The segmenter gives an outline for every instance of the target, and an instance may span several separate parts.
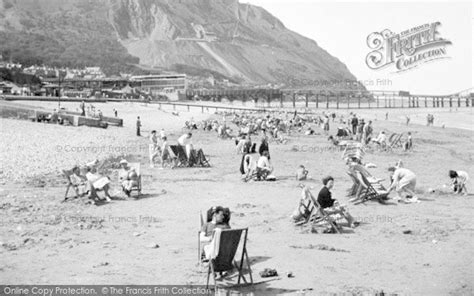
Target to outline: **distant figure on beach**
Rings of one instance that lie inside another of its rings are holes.
[[[388,117],[389,115],[387,111],[385,115],[385,120],[388,120]]]
[[[304,166],[305,165],[301,165],[297,168],[296,173],[296,180],[298,181],[302,181],[307,179],[308,173],[308,172]]]
[[[80,105],[81,112],[81,116],[85,116],[86,115],[85,108],[85,103],[83,100]]]
[[[363,126],[362,139],[364,145],[367,145],[369,142],[373,131],[372,124],[371,126],[372,122],[373,121],[369,121],[368,124],[367,124]]]
[[[452,182],[452,186],[455,193],[459,194],[464,193],[464,195],[468,195],[466,184],[469,179],[467,172],[463,171],[458,171],[450,170],[449,173],[449,177],[451,178]]]
[[[158,141],[156,135],[156,130],[153,130],[150,135],[149,138],[150,142],[149,143],[149,155],[150,167],[153,168],[154,168],[154,157],[160,154],[160,152],[158,148]]]
[[[357,127],[359,123],[358,119],[357,118],[355,113],[353,116],[353,117],[350,122],[351,122],[352,127],[352,131],[353,135],[356,135],[357,133]]]
[[[163,128],[160,130],[160,136],[161,140],[164,140],[166,138],[166,134]]]
[[[412,141],[412,137],[411,132],[408,132],[408,136],[406,142],[404,142],[403,147],[404,151],[407,151],[412,149],[412,145],[413,145]]]
[[[118,117],[118,112],[115,108],[113,110],[115,118],[116,117]]]
[[[137,117],[136,128],[136,132],[137,136],[141,136],[140,129],[142,125],[141,124],[140,116]]]
[[[408,115],[406,115],[406,125],[409,125],[410,120],[410,116]]]
[[[98,111],[98,117],[100,121],[103,119],[103,115],[101,110],[99,108]]]

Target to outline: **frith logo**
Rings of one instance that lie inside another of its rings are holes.
[[[440,59],[448,58],[447,53],[446,46],[452,44],[451,41],[441,38],[439,35],[438,29],[441,24],[440,22],[435,22],[430,24],[426,24],[412,28],[396,34],[387,29],[380,32],[373,32],[367,38],[367,45],[373,50],[366,56],[366,63],[368,67],[375,70],[383,68],[394,64],[397,72],[409,70],[429,61]]]

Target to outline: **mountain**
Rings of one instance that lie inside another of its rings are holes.
[[[7,0],[0,0],[0,40],[6,40],[0,44],[0,53],[5,57],[28,64],[42,62],[46,64],[76,66],[99,65],[109,72],[129,70],[135,65],[142,69],[172,70],[206,76],[210,74],[252,84],[273,83],[283,83],[287,85],[306,85],[318,80],[356,80],[344,64],[321,48],[316,42],[289,30],[276,18],[262,8],[247,4],[241,4],[235,0]]]

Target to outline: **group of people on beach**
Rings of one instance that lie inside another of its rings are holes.
[[[72,168],[72,172],[69,178],[70,182],[79,189],[79,195],[86,195],[89,200],[95,203],[103,201],[111,202],[112,198],[110,191],[111,178],[99,172],[99,160],[95,160],[81,166],[77,165]],[[127,197],[130,197],[133,188],[138,186],[140,180],[139,172],[136,171],[136,168],[131,167],[128,161],[122,158],[119,163],[120,167],[119,174],[119,182],[122,190]],[[99,194],[99,192],[103,192],[105,197],[101,198]]]

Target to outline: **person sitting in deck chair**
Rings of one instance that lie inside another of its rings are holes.
[[[163,142],[161,148],[161,161],[162,169],[164,168],[165,164],[167,161],[171,163],[171,167],[172,169],[176,167],[178,161],[177,157],[169,145],[166,137],[165,135],[162,139]]]
[[[122,189],[129,198],[131,195],[132,188],[139,185],[138,184],[138,179],[139,177],[137,173],[134,168],[131,168],[126,160],[122,159],[120,162],[122,169],[119,173],[119,179],[121,182]]]
[[[178,140],[178,143],[181,148],[185,153],[188,160],[190,159],[192,147],[193,147],[192,144],[191,140],[192,136],[192,133],[185,133],[187,134],[183,134]]]
[[[226,220],[225,209],[219,206],[211,209],[212,216],[212,220],[204,224],[201,229],[199,242],[205,244],[203,247],[205,258],[209,259],[210,255],[210,243],[212,240],[214,232],[216,228],[226,229],[230,229],[229,222],[227,218]],[[228,217],[230,218],[230,214]]]
[[[325,210],[328,215],[337,214],[341,215],[347,220],[349,227],[353,228],[355,220],[345,208],[345,207],[340,205],[338,201],[332,198],[332,194],[330,190],[334,185],[334,179],[332,176],[328,176],[322,179],[323,186],[318,195],[317,200],[321,207]]]
[[[384,131],[381,131],[377,137],[378,138],[372,139],[372,143],[373,142],[377,144],[381,147],[383,148],[387,146],[387,137]]]
[[[464,193],[464,195],[468,195],[466,184],[469,179],[467,172],[463,171],[458,171],[450,170],[449,173],[449,177],[451,178],[452,182],[452,187],[455,193],[459,194]]]
[[[418,202],[418,200],[415,194],[416,180],[416,176],[411,170],[401,167],[391,167],[387,170],[392,173],[391,174],[392,183],[388,189],[388,193],[395,189],[398,195],[396,199],[398,201],[402,200],[407,203]]]
[[[98,194],[97,196],[97,191],[102,190],[104,191],[106,201],[111,201],[111,197],[108,191],[109,187],[110,179],[97,173],[95,168],[93,167],[89,167],[89,166],[85,169],[87,169],[86,178],[88,182],[86,186],[88,194],[88,197],[93,200],[95,200],[99,199]]]

